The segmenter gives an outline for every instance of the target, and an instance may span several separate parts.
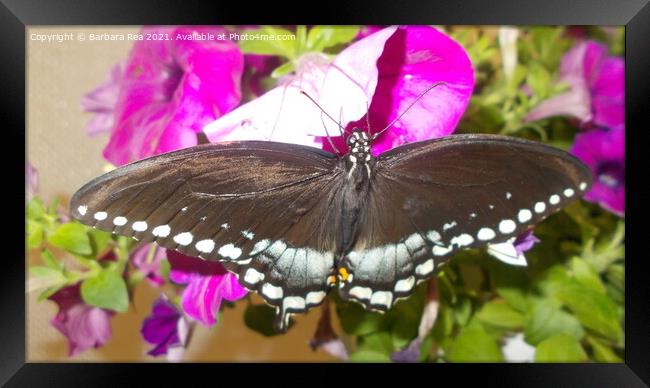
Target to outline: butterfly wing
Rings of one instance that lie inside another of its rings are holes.
[[[456,135],[434,140],[404,145],[380,155],[376,163],[362,228],[356,244],[343,260],[342,265],[350,275],[339,290],[342,298],[356,300],[368,308],[382,310],[390,308],[397,298],[408,296],[418,282],[427,278],[457,250],[508,241],[578,197],[587,190],[591,182],[590,172],[582,163],[567,153],[540,143],[509,137],[490,135]]]
[[[80,189],[71,199],[71,212],[73,217],[86,224],[179,251],[186,255],[221,261],[226,268],[237,275],[242,286],[257,292],[278,310],[277,327],[286,329],[289,312],[301,312],[321,303],[330,287],[327,281],[333,270],[337,236],[333,231],[341,216],[330,208],[335,205],[340,183],[337,177],[342,173],[337,156],[315,148],[281,143],[252,141],[203,145],[153,157],[124,166],[97,178]]]

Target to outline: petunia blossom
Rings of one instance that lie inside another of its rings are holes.
[[[239,300],[247,294],[247,290],[240,285],[235,275],[229,272],[218,262],[209,262],[196,258],[185,256],[175,251],[167,250],[167,256],[171,266],[170,279],[177,284],[184,284],[188,286],[184,289],[181,299],[181,305],[184,312],[193,319],[198,321],[207,326],[213,326],[217,321],[216,317],[219,311],[222,300],[233,301]]]
[[[624,127],[620,126],[610,130],[593,130],[577,135],[570,152],[584,162],[591,170],[594,178],[592,187],[584,196],[585,200],[597,203],[604,208],[619,216],[624,217],[625,211],[625,131]]]
[[[175,305],[163,296],[156,300],[152,307],[152,313],[143,322],[141,330],[141,334],[146,341],[154,345],[154,348],[148,351],[147,354],[154,356],[169,354],[173,351],[180,354],[186,345],[189,332],[189,324],[183,316],[182,312],[177,309]]]
[[[54,301],[58,305],[59,310],[55,317],[50,321],[51,325],[64,335],[68,340],[69,345],[68,352],[69,356],[73,356],[90,348],[97,348],[102,346],[110,339],[112,334],[110,323],[110,317],[115,313],[98,307],[90,306],[83,302],[80,296],[80,289],[79,284],[62,288],[47,299]]]
[[[519,266],[527,266],[527,261],[524,253],[530,250],[534,245],[540,241],[535,235],[534,237],[532,230],[530,230],[512,238],[505,242],[492,244],[488,244],[487,249],[488,253],[497,259],[507,264]]]
[[[164,284],[165,280],[161,273],[160,263],[166,256],[166,250],[158,245],[152,244],[143,244],[131,252],[130,259],[134,267],[138,269],[151,284],[155,286],[160,286]]]
[[[240,84],[243,67],[243,56],[235,42],[217,39],[218,33],[226,33],[225,29],[218,27],[176,26],[144,27],[141,34],[159,34],[170,39],[136,41],[125,64],[114,113],[114,121],[109,142],[103,152],[104,157],[115,165],[120,165],[149,156],[195,145],[197,144],[196,134],[206,125],[238,105],[241,97]]]
[[[608,55],[606,46],[591,40],[578,43],[563,56],[560,67],[560,81],[570,84],[570,89],[545,101],[529,112],[526,121],[533,121],[552,116],[566,115],[578,118],[583,126],[590,125],[600,127],[613,128],[624,124],[624,62],[622,58]]]
[[[255,100],[244,105],[206,127],[205,132],[211,140],[240,140],[263,139],[305,144],[332,150],[325,138],[328,134],[345,150],[338,126],[300,92],[304,91],[318,102],[322,109],[348,129],[354,126],[365,128],[368,105],[372,133],[380,130],[401,114],[425,91],[438,82],[444,83],[425,94],[416,104],[374,143],[374,154],[404,143],[447,135],[453,132],[470,99],[474,83],[473,68],[465,50],[448,36],[432,27],[408,26],[381,29],[351,44],[332,59],[317,53],[306,54],[299,59],[296,74],[285,78],[281,85]]]
[[[535,359],[536,348],[525,342],[523,333],[518,333],[514,335],[505,337],[502,351],[504,358],[507,362],[533,362]]]
[[[81,102],[82,109],[87,112],[94,114],[86,126],[86,133],[90,136],[94,136],[103,133],[110,133],[114,123],[114,112],[123,78],[124,66],[121,62],[114,65],[108,74],[104,82],[95,89],[83,96]]]

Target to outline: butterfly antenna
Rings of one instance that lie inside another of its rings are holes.
[[[335,123],[336,123],[339,128],[342,137],[343,135],[344,137],[344,129],[339,122],[338,122],[321,107],[316,101],[303,90],[300,90],[300,93],[304,95],[312,101],[321,111],[323,113]]]
[[[383,129],[372,136],[371,140],[375,140],[379,135],[394,125],[397,121],[401,119],[403,115],[407,113],[413,106],[416,103],[427,93],[434,88],[440,85],[446,83],[441,81],[434,84],[427,89],[416,98],[402,113]]]
[[[331,139],[331,137],[329,134],[327,127],[324,122],[323,117],[323,113],[321,110],[321,116],[320,114],[321,121],[325,130],[327,137],[329,143],[335,151],[336,151],[337,155],[342,155],[342,154]]]

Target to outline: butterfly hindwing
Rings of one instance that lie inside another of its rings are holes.
[[[408,144],[379,155],[373,175],[363,225],[356,243],[341,263],[348,277],[339,290],[343,298],[356,300],[368,308],[383,310],[390,308],[397,298],[408,296],[417,282],[427,278],[458,249],[503,243],[510,240],[584,193],[591,184],[590,172],[579,161],[566,153],[540,143],[502,136],[478,135],[456,135],[434,140]]]
[[[177,250],[184,254],[222,262],[227,269],[237,274],[242,285],[257,292],[270,304],[278,309],[277,327],[285,330],[290,312],[301,312],[321,303],[330,286],[328,279],[335,269],[333,255],[337,245],[336,225],[340,217],[333,209],[341,181],[336,178],[343,173],[335,156],[315,148],[268,142],[234,142],[199,146],[135,162],[106,174],[92,181],[78,191],[71,200],[72,215],[81,222],[101,229],[136,238],[141,241],[155,242],[166,248]]]

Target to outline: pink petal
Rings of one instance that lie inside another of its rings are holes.
[[[470,60],[463,47],[446,35],[431,27],[410,26],[401,28],[388,40],[384,51],[378,62],[379,80],[370,109],[370,120],[373,133],[381,130],[400,114],[425,90],[438,82],[445,82],[424,95],[412,108],[373,144],[373,153],[377,154],[405,143],[444,136],[453,132],[470,100],[474,84],[474,71]],[[365,127],[365,122],[358,122],[359,126]]]
[[[124,79],[116,109],[116,123],[109,143],[104,150],[104,156],[114,164],[120,165],[130,161],[196,144],[196,132],[237,105],[241,96],[239,83],[243,69],[243,56],[234,42],[211,40],[180,40],[176,38],[194,33],[212,33],[214,37],[225,30],[221,28],[195,27],[146,27],[141,33],[155,33],[168,34],[173,40],[138,41],[133,48],[125,69]]]
[[[338,126],[322,115],[320,110],[299,91],[304,90],[322,106],[324,110],[337,119],[341,113],[343,127],[353,120],[358,120],[366,113],[367,103],[375,92],[377,81],[377,70],[374,65],[384,49],[387,39],[395,33],[395,28],[391,26],[354,43],[340,53],[331,64],[320,54],[307,55],[301,59],[296,76],[289,79],[285,83],[237,109],[204,128],[205,133],[211,141],[265,139],[317,146],[323,142],[313,136],[325,136],[326,132],[323,127],[323,121],[331,135],[339,134]]]
[[[592,101],[594,113],[594,122],[598,125],[611,128],[624,125],[624,104],[625,100],[624,79],[624,62],[622,58],[611,57],[603,61],[600,71],[592,86],[593,99]]]

